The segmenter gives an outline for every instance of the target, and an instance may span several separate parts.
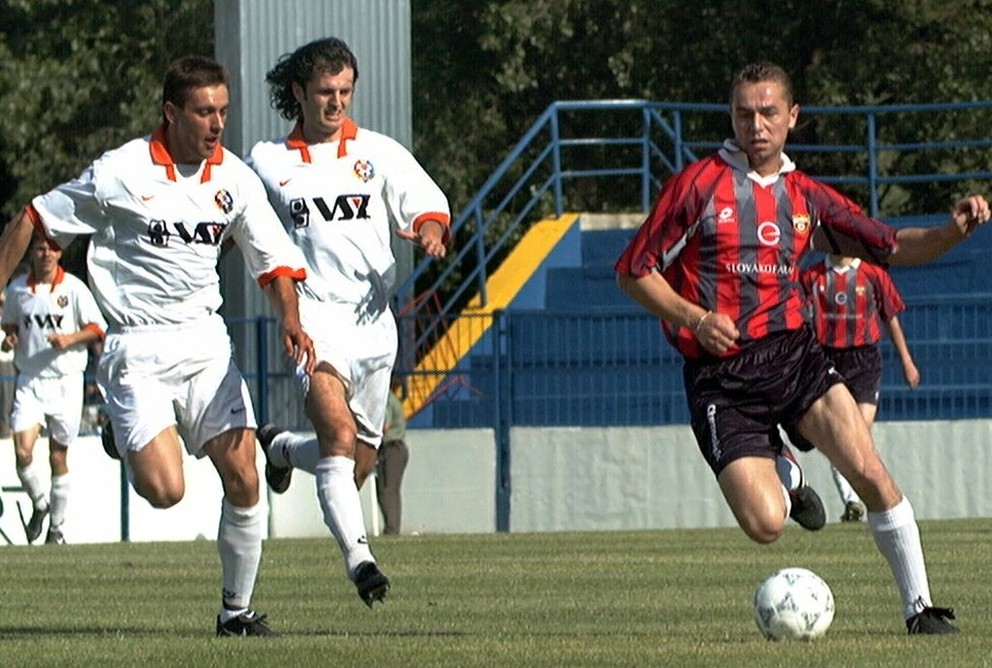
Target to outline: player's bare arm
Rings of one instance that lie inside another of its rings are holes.
[[[890,265],[917,265],[929,262],[951,249],[972,233],[975,228],[986,223],[990,217],[990,206],[982,195],[972,195],[958,201],[952,210],[950,220],[946,225],[932,228],[914,227],[900,229],[897,233],[897,248],[888,258]]]
[[[98,329],[91,327],[84,327],[76,332],[65,334],[57,333],[49,335],[47,338],[52,347],[58,350],[64,350],[78,344],[87,345],[102,338],[102,332]]]
[[[316,366],[316,360],[313,342],[303,329],[300,320],[294,279],[287,276],[277,276],[262,288],[272,304],[280,320],[282,330],[281,339],[288,354],[298,366],[306,361],[305,367],[307,374],[311,374]]]
[[[712,354],[723,354],[739,339],[740,334],[733,320],[727,315],[706,310],[698,305],[688,301],[678,295],[665,278],[659,272],[653,272],[641,277],[634,277],[619,273],[617,279],[619,287],[635,301],[656,316],[668,322],[691,329],[703,347]]]
[[[34,228],[26,213],[22,209],[7,225],[0,236],[0,285],[6,285],[14,271],[26,252],[30,244]]]
[[[422,223],[417,232],[398,229],[395,233],[406,240],[416,244],[422,248],[427,255],[437,258],[443,258],[446,253],[446,248],[443,242],[447,227],[437,220],[427,220]]]

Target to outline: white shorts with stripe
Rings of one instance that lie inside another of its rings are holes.
[[[12,429],[16,433],[26,431],[37,425],[47,426],[49,438],[53,441],[67,447],[77,438],[80,428],[84,391],[83,373],[51,377],[29,377],[24,374],[18,374],[11,418]]]
[[[321,302],[300,297],[300,312],[302,326],[314,343],[318,363],[328,363],[344,384],[348,406],[356,422],[358,440],[378,449],[381,441],[391,377],[397,351],[397,331],[394,316],[388,310],[375,320],[357,322],[355,305]],[[309,378],[299,366],[296,371],[305,396],[309,390]]]
[[[127,327],[111,330],[107,336],[97,375],[97,381],[106,399],[106,411],[111,421],[119,451],[138,451],[165,429],[176,426],[188,452],[195,457],[203,457],[202,447],[209,440],[231,429],[257,427],[252,404],[246,383],[232,356],[232,346],[225,324],[218,314],[197,322],[180,325]]]

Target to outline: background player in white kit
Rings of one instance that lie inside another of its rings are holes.
[[[221,479],[224,491],[217,543],[222,565],[222,609],[216,620],[217,636],[278,635],[250,608],[261,552],[264,519],[255,460],[254,414],[246,384],[233,359],[231,342],[218,309],[221,304],[217,266],[223,241],[233,239],[241,249],[248,270],[272,302],[282,322],[281,339],[289,355],[305,369],[313,364],[313,344],[300,326],[294,282],[305,278],[303,259],[282,228],[256,175],[220,144],[229,106],[227,74],[219,64],[207,58],[188,57],[173,63],[165,73],[162,104],[163,122],[153,133],[105,153],[77,178],[37,198],[6,227],[0,240],[0,281],[7,280],[35,227],[63,248],[75,235],[90,235],[88,267],[92,291],[110,324],[97,372],[119,454],[123,454],[134,489],[156,508],[167,508],[181,501],[185,491],[180,435],[189,454],[209,457]]]
[[[79,434],[83,402],[84,374],[88,357],[87,344],[103,338],[107,325],[92,295],[84,283],[60,267],[61,250],[50,245],[43,236],[35,234],[28,257],[30,271],[15,278],[5,290],[6,304],[1,322],[4,332],[3,349],[13,348],[18,375],[11,420],[14,437],[16,474],[32,501],[33,511],[25,530],[28,543],[40,537],[45,516],[51,516],[45,543],[64,544],[63,524],[69,495],[69,474],[66,452]],[[34,448],[43,426],[48,428],[50,475],[50,498],[46,494],[33,459]]]
[[[255,145],[247,162],[258,172],[286,229],[307,258],[307,281],[301,285],[300,312],[305,329],[313,338],[319,365],[311,377],[301,373],[306,411],[318,438],[305,440],[267,424],[259,430],[259,439],[267,456],[266,477],[274,492],[287,490],[293,466],[314,473],[323,519],[344,553],[346,570],[366,605],[383,599],[390,586],[370,551],[357,487],[372,468],[381,439],[392,369],[397,351],[396,323],[388,305],[396,269],[391,247],[390,215],[398,223],[396,234],[419,245],[430,256],[443,258],[451,220],[446,197],[411,154],[394,139],[359,127],[347,115],[358,76],[357,59],[344,42],[333,37],[313,41],[282,57],[267,76],[272,104],[284,118],[297,123],[288,136]]]

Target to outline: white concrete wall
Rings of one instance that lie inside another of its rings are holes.
[[[735,526],[712,475],[699,454],[687,426],[641,428],[515,428],[511,435],[511,531],[518,532]],[[893,474],[911,500],[919,519],[992,517],[992,496],[986,493],[992,478],[992,420],[943,422],[878,423],[874,429],[878,447]],[[411,430],[407,439],[412,453],[404,482],[404,533],[483,533],[495,531],[495,448],[492,430]],[[120,469],[103,452],[97,436],[80,439],[68,452],[73,485],[64,534],[71,543],[112,542],[120,539]],[[214,539],[219,518],[221,487],[210,462],[186,459],[187,496],[172,510],[155,510],[129,490],[131,541]],[[297,471],[288,494],[271,497],[270,536],[328,536],[315,496],[313,476]],[[843,510],[824,457],[816,452],[799,456],[809,478],[826,502],[830,521],[836,521]],[[16,503],[30,516],[30,504],[23,493],[4,492],[0,528],[15,545],[25,543]],[[19,487],[14,470],[12,442],[0,439],[0,485]],[[381,525],[370,484],[362,490],[367,526],[373,535]],[[47,486],[47,441],[40,438],[35,455]]]

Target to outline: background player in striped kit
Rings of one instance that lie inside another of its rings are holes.
[[[809,297],[813,327],[817,337],[851,392],[869,428],[873,425],[877,412],[882,372],[882,358],[878,345],[883,335],[883,326],[887,329],[901,364],[906,384],[913,390],[919,385],[920,375],[908,347],[898,316],[905,308],[905,304],[889,274],[884,268],[849,256],[830,255],[803,272],[801,279]],[[831,466],[832,475],[845,508],[841,521],[860,521],[865,515],[864,503],[836,467]],[[813,446],[794,440],[796,447],[805,450]]]
[[[388,305],[397,267],[391,249],[391,219],[397,223],[396,234],[420,246],[430,257],[444,257],[450,217],[447,200],[436,184],[403,146],[387,136],[357,126],[348,114],[358,76],[358,61],[343,40],[331,37],[315,40],[282,57],[267,75],[272,104],[286,120],[296,123],[289,135],[255,145],[247,162],[258,172],[286,229],[307,258],[307,281],[301,286],[300,311],[304,327],[313,338],[319,365],[311,376],[300,374],[307,415],[314,427],[317,439],[302,439],[270,425],[261,427],[258,437],[267,456],[266,478],[275,493],[287,490],[293,466],[314,474],[324,520],[343,553],[346,571],[366,605],[385,598],[390,585],[370,550],[357,488],[375,464],[375,451],[381,443],[387,397],[397,349],[396,323]]]
[[[216,619],[217,636],[277,635],[250,606],[261,554],[265,520],[256,465],[255,418],[246,383],[232,356],[232,344],[219,310],[222,302],[217,265],[224,242],[232,239],[242,252],[249,273],[267,295],[281,321],[280,339],[287,353],[305,372],[312,369],[313,344],[300,325],[294,282],[306,278],[302,255],[286,236],[256,175],[220,144],[229,108],[228,76],[223,67],[209,58],[187,57],[172,63],[164,75],[161,124],[153,133],[105,153],[75,179],[37,197],[7,225],[0,240],[0,281],[7,281],[35,229],[62,248],[78,235],[89,235],[88,270],[92,292],[110,324],[97,371],[118,454],[124,458],[133,488],[155,508],[169,508],[185,496],[182,447],[196,457],[209,457],[224,485],[217,542],[222,568],[221,609]]]
[[[103,338],[107,324],[87,286],[60,266],[62,251],[52,245],[41,235],[35,235],[28,253],[29,272],[16,277],[5,290],[6,306],[3,312],[4,348],[13,348],[18,375],[11,420],[14,436],[16,472],[33,505],[32,515],[25,527],[28,543],[40,537],[45,516],[51,517],[45,543],[60,544],[65,542],[63,528],[69,495],[68,449],[79,434],[83,403],[84,373],[88,358],[87,345]],[[49,497],[45,493],[33,457],[35,445],[43,426],[47,429],[51,475]]]
[[[783,149],[800,113],[788,75],[778,66],[763,62],[745,66],[732,81],[729,108],[734,136],[718,152],[691,165],[667,180],[654,208],[616,264],[619,286],[633,299],[662,320],[666,336],[685,358],[684,378],[696,440],[740,526],[754,542],[769,543],[780,537],[790,510],[789,484],[777,469],[782,447],[777,425],[793,424],[841,471],[866,503],[872,536],[888,562],[901,598],[903,615],[909,634],[955,633],[952,610],[932,605],[920,536],[913,509],[879,457],[870,432],[851,395],[806,324],[804,291],[798,279],[801,257],[811,249],[903,265],[926,263],[958,244],[991,215],[985,198],[976,194],[956,202],[946,226],[894,229],[870,218],[840,193],[799,171]]]

